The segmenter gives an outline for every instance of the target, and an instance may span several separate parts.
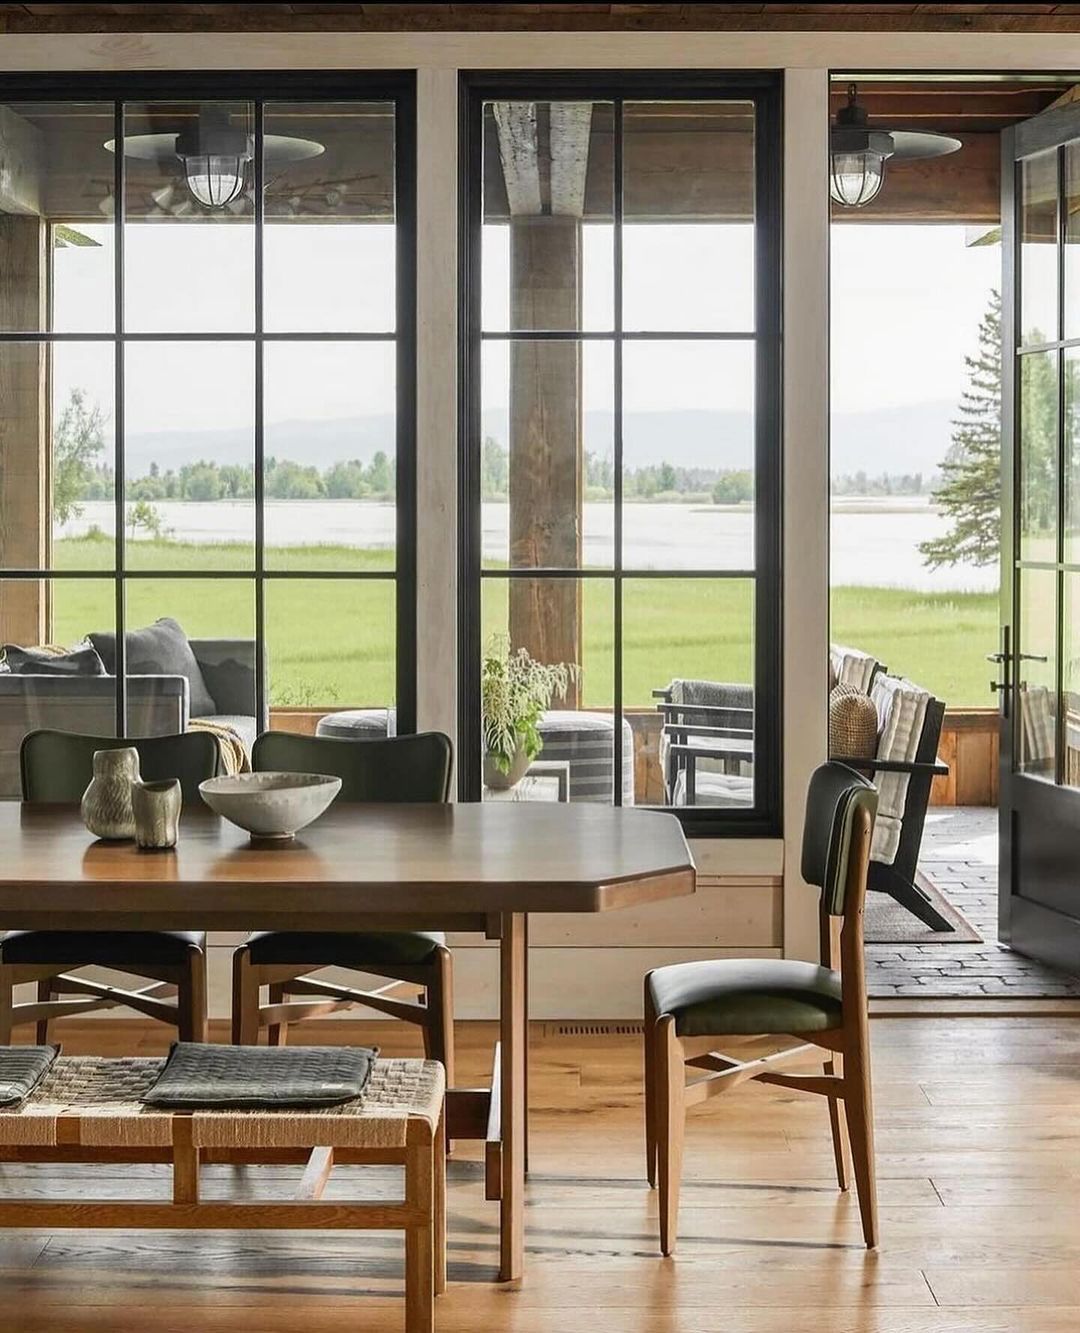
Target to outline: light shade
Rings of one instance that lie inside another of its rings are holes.
[[[833,152],[830,156],[830,196],[836,203],[849,207],[860,207],[868,203],[879,193],[885,178],[886,155],[868,148],[860,151],[844,152]]]
[[[246,159],[240,155],[196,154],[182,158],[187,186],[194,198],[207,208],[221,208],[238,198],[244,189]]]

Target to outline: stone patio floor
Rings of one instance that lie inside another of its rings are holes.
[[[997,810],[986,808],[932,807],[927,816],[920,867],[936,886],[964,914],[983,937],[982,943],[936,944],[874,944],[867,946],[867,978],[870,998],[926,999],[939,998],[977,999],[1080,998],[1080,978],[1062,974],[997,943]]]

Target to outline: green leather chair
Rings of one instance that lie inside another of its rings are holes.
[[[359,1005],[377,1010],[422,1027],[427,1057],[441,1061],[452,1084],[454,1059],[451,956],[441,932],[383,931],[341,933],[310,931],[275,931],[254,933],[234,955],[233,1041],[254,1045],[262,1028],[267,1027],[269,1044],[284,1044],[289,1023]],[[410,802],[445,803],[449,797],[453,747],[445,734],[431,733],[376,740],[355,740],[266,732],[253,746],[252,763],[256,771],[319,772],[341,777],[340,802]],[[386,994],[393,986],[370,992],[334,984],[309,974],[330,967],[363,972],[422,989],[426,1003],[414,1003]],[[269,1004],[261,1006],[261,988],[268,986]]]
[[[38,1043],[50,1041],[53,1018],[122,1005],[176,1027],[181,1040],[206,1041],[207,1021],[205,932],[32,930],[7,932],[0,941],[0,1044],[10,1044],[13,1026],[36,1021]],[[31,803],[78,803],[92,777],[94,751],[131,746],[139,751],[141,776],[151,780],[179,777],[185,803],[199,802],[198,783],[219,772],[219,749],[213,737],[203,732],[130,739],[40,730],[25,735],[19,752],[23,801]],[[146,988],[127,990],[73,974],[90,966],[107,968],[153,982]],[[37,982],[37,1003],[14,1004],[13,987],[24,982]]]
[[[801,866],[802,878],[820,889],[820,965],[793,960],[725,960],[692,962],[655,969],[645,979],[645,1081],[647,1166],[650,1186],[659,1182],[661,1250],[669,1256],[675,1247],[686,1108],[752,1079],[828,1098],[838,1182],[843,1191],[849,1184],[840,1106],[844,1106],[866,1246],[877,1245],[877,1216],[863,931],[863,917],[870,847],[878,801],[875,787],[848,767],[831,761],[818,768],[811,779],[806,808]],[[737,1060],[712,1049],[717,1037],[799,1037],[800,1044],[745,1060]],[[775,1072],[782,1059],[811,1054],[816,1048],[826,1052],[821,1076]],[[687,1084],[686,1067],[706,1072]]]

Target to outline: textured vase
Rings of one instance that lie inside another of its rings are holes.
[[[492,755],[485,754],[483,762],[483,781],[485,786],[492,790],[508,790],[517,785],[527,772],[530,761],[525,749],[519,744],[515,752],[508,771],[504,773],[499,769]]]
[[[178,827],[182,804],[181,784],[177,778],[147,783],[137,778],[131,783],[131,799],[134,818],[136,843],[142,849],[166,849],[175,847],[178,835]]]
[[[132,783],[139,778],[139,756],[135,747],[96,751],[93,757],[93,777],[82,798],[81,807],[82,818],[88,830],[98,838],[106,840],[122,840],[135,838],[135,823],[132,802]]]

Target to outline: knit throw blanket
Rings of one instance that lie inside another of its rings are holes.
[[[251,771],[250,758],[243,740],[238,731],[227,724],[205,719],[196,718],[189,721],[188,730],[206,732],[214,737],[218,743],[222,772],[228,776]]]

